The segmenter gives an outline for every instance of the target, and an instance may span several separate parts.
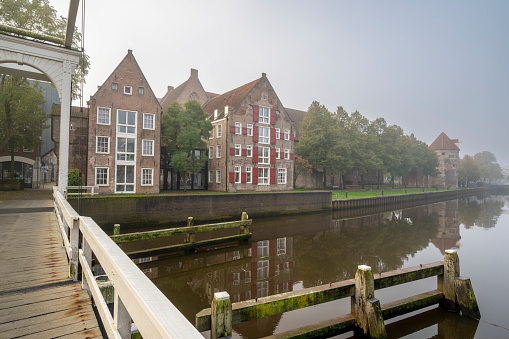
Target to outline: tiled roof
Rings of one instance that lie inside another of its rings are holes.
[[[250,91],[256,84],[260,80],[258,79],[253,81],[221,95],[215,97],[211,99],[204,105],[203,110],[208,113],[213,113],[215,109],[223,111],[225,106],[229,106],[236,107],[240,102]]]
[[[172,90],[167,92],[159,101],[164,111],[166,108],[171,102],[176,100],[186,86],[187,84],[190,80],[190,78],[184,82],[183,83]]]
[[[451,139],[443,132],[442,132],[429,147],[430,149],[437,150],[458,150],[459,152],[459,149]]]
[[[83,107],[83,113],[81,113],[81,111],[80,107],[76,106],[71,106],[71,117],[76,117],[80,118],[81,117],[88,118],[88,109],[87,107]],[[53,103],[51,111],[51,115],[56,115],[60,116],[61,114],[61,104],[57,104]]]
[[[290,117],[290,119],[294,122],[294,126],[297,131],[301,130],[300,129],[300,124],[303,120],[306,113],[305,111],[297,110],[295,109],[285,108],[287,112]]]

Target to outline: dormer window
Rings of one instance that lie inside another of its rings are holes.
[[[132,95],[132,87],[130,86],[124,86],[124,94],[131,95]]]

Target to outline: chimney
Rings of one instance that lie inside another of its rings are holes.
[[[265,78],[266,77],[266,73],[262,73],[262,78]]]
[[[198,70],[194,69],[191,69],[191,77],[193,78],[197,78],[198,76]]]
[[[131,60],[132,54],[132,50],[130,49],[128,49],[129,60]]]
[[[167,86],[167,92],[171,92],[174,88],[173,86]]]
[[[215,109],[214,112],[214,120],[217,119],[218,113],[218,109]]]

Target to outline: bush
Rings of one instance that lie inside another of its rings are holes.
[[[0,191],[12,191],[24,189],[24,184],[23,180],[13,179],[0,179]]]

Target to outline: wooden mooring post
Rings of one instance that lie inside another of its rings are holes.
[[[389,319],[438,304],[449,310],[460,312],[465,316],[476,319],[481,317],[470,279],[459,276],[459,260],[456,249],[446,250],[443,261],[381,273],[374,277],[370,266],[359,265],[354,279],[314,287],[231,304],[227,293],[216,293],[211,308],[205,309],[196,315],[196,328],[200,331],[213,329],[211,339],[229,335],[232,325],[239,323],[282,313],[348,297],[351,297],[351,313],[273,335],[269,338],[281,338],[304,337],[308,338],[338,335],[352,330],[361,337],[376,338],[388,338],[384,320]],[[437,276],[437,289],[402,299],[382,304],[375,297],[375,290],[389,287],[431,277]]]

